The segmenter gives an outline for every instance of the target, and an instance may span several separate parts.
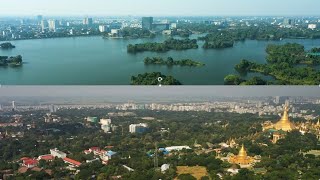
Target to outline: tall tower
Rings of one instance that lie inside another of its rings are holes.
[[[87,17],[83,19],[83,25],[92,26],[93,22],[93,19],[88,17]]]
[[[142,17],[142,28],[144,29],[151,30],[152,28],[153,21],[153,17]]]
[[[280,96],[276,96],[274,102],[275,104],[279,104],[280,102]]]
[[[15,107],[16,109],[15,105],[15,101],[12,101],[12,111],[15,111]]]
[[[48,28],[48,24],[49,25],[47,20],[41,20],[41,24],[40,22],[42,32],[46,32],[44,31]]]
[[[48,21],[49,31],[57,32],[56,31],[56,30],[59,26],[59,22],[56,20],[50,20]]]

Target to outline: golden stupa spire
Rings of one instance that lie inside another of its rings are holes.
[[[289,121],[288,113],[289,109],[290,108],[286,105],[285,104],[284,111],[283,115],[281,119],[281,120],[285,121]]]
[[[275,129],[279,130],[288,131],[292,131],[290,130],[294,129],[294,125],[289,121],[289,116],[288,114],[289,108],[287,104],[284,109],[284,112],[280,120],[281,121],[278,121],[275,125]]]
[[[242,144],[242,146],[239,152],[238,157],[246,157],[247,155],[246,150],[245,152],[244,144]]]

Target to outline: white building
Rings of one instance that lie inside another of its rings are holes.
[[[63,152],[58,150],[57,148],[53,149],[50,149],[50,154],[55,157],[62,158],[66,158],[67,154],[66,156],[66,153]]]
[[[74,29],[70,29],[69,33],[70,35],[74,35],[75,34],[75,30]]]
[[[161,167],[161,172],[164,173],[170,168],[170,164],[163,164]]]
[[[56,20],[48,20],[49,31],[51,31],[55,32],[59,25],[59,22]]]
[[[137,133],[145,132],[148,127],[149,126],[145,123],[142,123],[138,124],[133,124],[129,125],[129,132],[131,133],[135,133],[139,132]]]
[[[317,25],[315,24],[308,24],[308,29],[312,29],[312,30],[317,28]]]
[[[100,119],[101,129],[106,133],[111,131],[112,124],[111,123],[111,119]]]
[[[111,36],[114,36],[115,37],[120,35],[120,29],[111,29],[111,34],[110,32]]]
[[[184,149],[192,149],[188,146],[169,146],[171,147],[166,147],[165,149],[170,152],[171,151],[180,151]]]
[[[15,106],[15,101],[12,101],[12,108],[14,111],[16,107]]]
[[[48,27],[48,21],[44,20],[41,21],[41,27],[43,33]]]
[[[177,27],[177,23],[171,23],[170,25],[170,29],[176,29]]]
[[[106,32],[108,28],[106,25],[99,25],[99,31],[102,32]]]
[[[111,125],[111,119],[100,119],[100,124],[103,125]]]

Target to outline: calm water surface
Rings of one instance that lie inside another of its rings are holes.
[[[24,65],[18,68],[0,67],[0,83],[14,85],[129,85],[131,76],[147,72],[160,72],[166,75],[171,75],[186,85],[222,85],[224,77],[228,74],[235,73],[234,66],[242,59],[249,59],[261,63],[265,63],[265,47],[269,44],[283,44],[287,42],[295,42],[303,44],[308,49],[320,45],[320,40],[285,40],[277,42],[248,40],[244,42],[237,42],[233,48],[218,50],[206,50],[201,47],[204,42],[198,41],[199,47],[200,48],[182,51],[171,51],[164,53],[145,52],[136,54],[128,54],[126,50],[126,45],[131,44],[147,42],[161,42],[169,37],[164,36],[160,36],[154,39],[103,39],[100,37],[88,37],[45,39],[13,41],[17,48],[10,50],[0,50],[0,56],[14,56],[19,54],[23,56]],[[203,67],[176,67],[168,68],[165,66],[144,65],[143,60],[147,56],[173,57],[175,60],[179,59],[188,58],[203,62],[207,65]],[[197,38],[196,34],[190,38]],[[247,75],[252,77],[252,74]]]

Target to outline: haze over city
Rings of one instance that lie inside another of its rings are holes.
[[[296,16],[307,15],[319,15],[318,9],[320,2],[316,0],[283,0],[279,1],[275,0],[263,0],[259,1],[251,0],[201,0],[200,2],[195,0],[177,0],[173,1],[167,0],[156,1],[144,0],[123,0],[119,1],[103,0],[96,0],[86,1],[70,0],[66,1],[60,0],[45,0],[47,1],[30,0],[26,1],[22,0],[16,0],[4,1],[2,0],[0,8],[0,15],[12,15],[12,16],[41,14],[46,15],[70,15],[74,16],[87,14],[88,15],[132,15],[175,16],[210,16],[214,15],[233,16],[239,15],[244,16],[248,15],[252,16],[275,15]]]

